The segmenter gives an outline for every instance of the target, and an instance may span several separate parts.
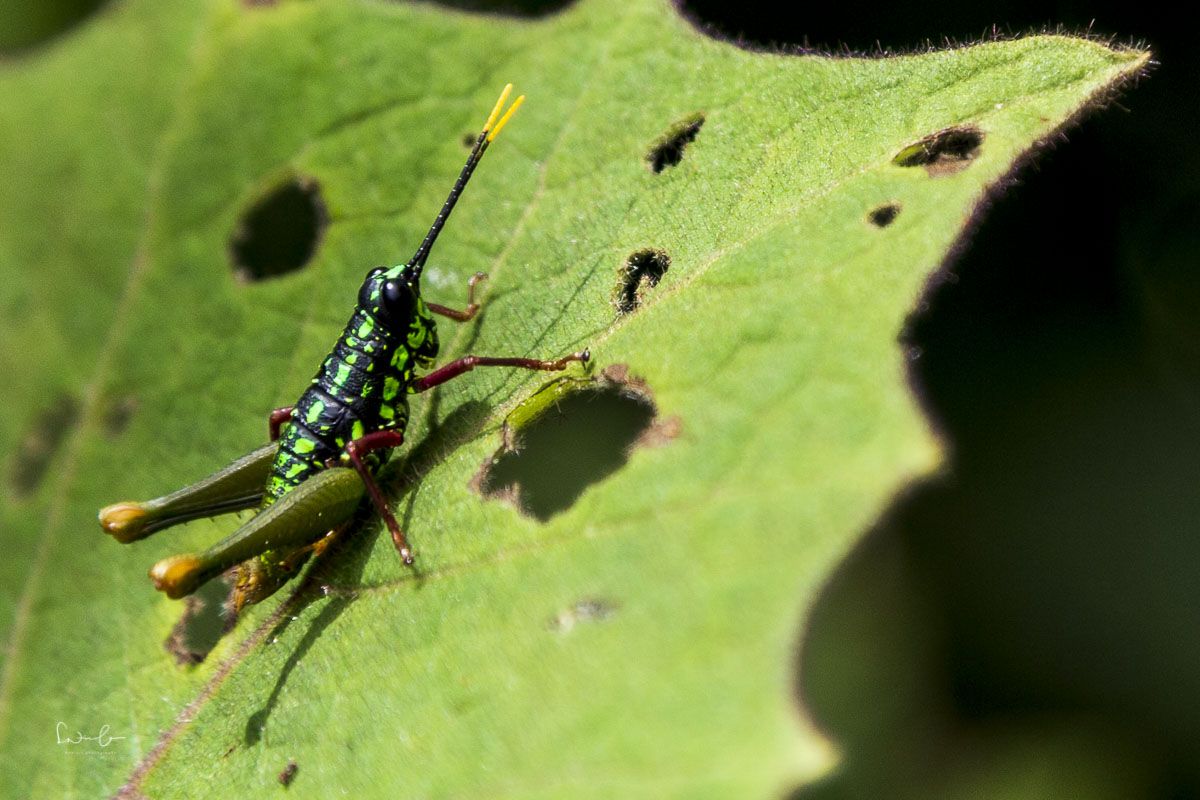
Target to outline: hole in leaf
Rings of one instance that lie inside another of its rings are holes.
[[[661,173],[665,168],[678,165],[682,160],[686,146],[695,140],[705,120],[704,113],[697,112],[673,124],[663,136],[651,147],[646,156],[646,161],[654,173]]]
[[[560,633],[568,633],[578,624],[589,622],[596,622],[605,621],[615,615],[619,608],[617,603],[601,598],[584,598],[568,607],[561,610],[550,619],[547,626],[550,630]]]
[[[230,240],[230,251],[236,273],[245,280],[259,280],[284,274],[301,268],[311,260],[328,224],[328,215],[316,180],[297,176],[289,179],[269,192],[243,214]]]
[[[33,49],[66,34],[94,15],[106,4],[106,0],[59,0],[53,3],[42,0],[10,0],[0,6],[0,53],[13,54]]]
[[[15,495],[20,498],[32,494],[42,482],[49,466],[69,431],[74,427],[78,410],[78,402],[70,395],[62,394],[57,397],[35,417],[19,443],[11,467],[10,482]]]
[[[201,663],[213,649],[229,627],[225,608],[232,586],[223,576],[212,580],[201,586],[195,593],[184,598],[184,611],[163,645],[179,666],[191,666]]]
[[[111,398],[103,417],[103,423],[106,433],[111,437],[116,437],[126,429],[138,407],[137,397],[131,395]]]
[[[289,760],[285,766],[277,776],[278,782],[286,788],[290,785],[298,770],[297,762],[293,760]]]
[[[894,221],[900,212],[901,208],[899,203],[892,202],[880,205],[871,211],[868,216],[869,221],[874,225],[881,228],[886,227]]]
[[[472,484],[484,497],[512,501],[522,512],[543,521],[569,508],[587,488],[622,468],[635,446],[662,444],[678,435],[680,426],[677,418],[659,422],[655,405],[644,382],[629,378],[624,365],[613,365],[597,379],[561,379],[548,385],[512,412],[505,424],[504,445],[486,462]]]
[[[978,155],[984,136],[982,131],[972,126],[960,126],[946,129],[930,135],[900,151],[893,159],[893,163],[902,167],[924,166],[930,175],[935,177],[952,174],[961,171]]]
[[[614,303],[619,314],[627,314],[637,309],[642,303],[647,291],[657,285],[670,266],[670,258],[665,251],[654,249],[644,249],[631,254],[619,271],[619,277],[614,296]]]

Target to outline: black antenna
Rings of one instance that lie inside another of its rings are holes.
[[[512,84],[508,84],[502,92],[477,139],[467,161],[429,231],[408,263],[405,270],[410,280],[417,280],[433,245],[475,169],[491,142],[499,133],[525,99],[524,95],[519,96],[501,117],[500,112],[512,89]]]

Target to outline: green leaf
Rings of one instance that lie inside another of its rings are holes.
[[[1024,155],[1145,65],[1148,54],[1055,35],[889,59],[834,59],[745,52],[697,34],[664,0],[585,0],[557,15],[525,23],[414,3],[192,3],[186,10],[135,0],[114,5],[67,38],[0,67],[0,336],[5,414],[0,416],[6,557],[0,565],[0,790],[7,796],[99,795],[119,788],[161,797],[271,792],[291,758],[304,796],[666,797],[774,795],[826,773],[835,757],[794,695],[794,669],[806,611],[826,576],[900,486],[937,466],[941,453],[906,384],[897,334],[931,272],[948,257],[987,193]],[[161,556],[202,547],[234,528],[233,519],[202,522],[123,548],[96,529],[95,510],[120,498],[154,496],[206,474],[261,442],[268,410],[294,400],[346,322],[361,276],[374,264],[402,262],[416,245],[464,159],[463,135],[475,131],[500,86],[510,80],[531,99],[490,152],[435,250],[423,289],[432,299],[458,305],[467,275],[486,270],[485,312],[472,324],[442,327],[443,353],[554,356],[589,345],[599,369],[625,364],[652,397],[668,441],[634,448],[626,462],[545,523],[470,488],[514,408],[535,417],[545,377],[482,369],[414,403],[412,462],[393,484],[393,499],[421,557],[414,576],[372,522],[298,584],[249,613],[198,668],[180,668],[162,648],[182,608],[152,591],[144,571]],[[295,273],[249,284],[234,275],[228,246],[246,209],[291,175],[316,182],[331,220],[311,265]],[[667,253],[671,265],[634,312],[618,316],[613,301],[629,255],[649,248]],[[704,120],[676,163],[652,169],[651,149]],[[56,745],[56,723],[91,736],[107,724],[112,744]]]

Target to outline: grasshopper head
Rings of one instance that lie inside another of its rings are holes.
[[[420,295],[419,271],[403,266],[389,269],[378,267],[367,274],[359,293],[359,305],[369,312],[374,320],[391,335],[401,340],[401,346],[407,347],[420,365],[427,368],[438,354],[436,325],[428,308]]]

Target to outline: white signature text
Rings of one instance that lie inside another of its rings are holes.
[[[108,747],[112,742],[125,739],[127,737],[110,735],[110,726],[106,724],[101,727],[95,736],[87,736],[77,730],[73,736],[67,735],[67,724],[61,721],[56,724],[56,745],[73,745],[85,742],[93,742],[100,747]]]

